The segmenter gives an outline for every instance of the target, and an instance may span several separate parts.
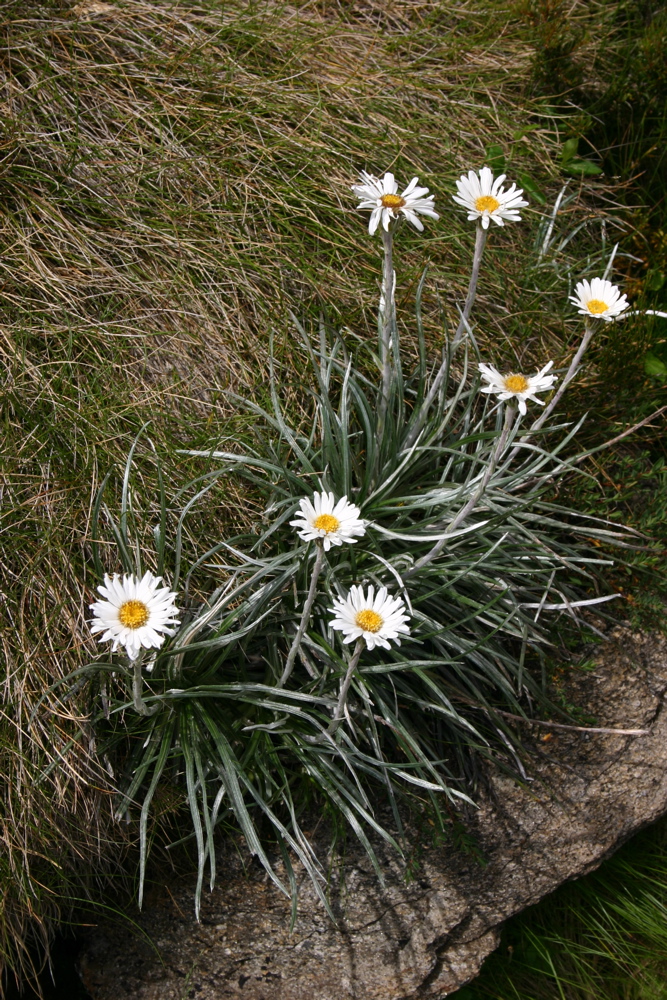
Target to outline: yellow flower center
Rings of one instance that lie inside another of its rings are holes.
[[[358,612],[355,618],[355,625],[367,632],[376,633],[382,628],[384,621],[382,617],[378,613],[371,609],[366,609]]]
[[[396,194],[386,194],[381,197],[381,204],[386,208],[395,209],[399,209],[406,204],[405,199]]]
[[[505,389],[510,392],[515,393],[520,393],[525,391],[528,387],[528,381],[522,374],[513,374],[506,377],[504,380]]]
[[[500,206],[500,202],[494,197],[490,195],[483,195],[476,199],[475,204],[476,210],[481,213],[486,211],[493,214]]]
[[[589,312],[594,315],[599,315],[603,313],[608,309],[608,305],[601,300],[595,299],[590,299],[586,305]]]
[[[145,625],[149,618],[149,612],[147,606],[142,602],[138,600],[128,600],[119,608],[119,619],[122,625],[131,629],[136,629]]]
[[[324,513],[318,516],[313,523],[314,529],[322,530],[327,534],[334,532],[340,527],[340,523],[338,519],[331,514]]]

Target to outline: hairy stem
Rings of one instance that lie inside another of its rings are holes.
[[[560,386],[552,399],[532,426],[530,431],[535,431],[542,427],[561,399],[567,387],[577,373],[582,358],[589,345],[594,333],[594,328],[587,326],[580,345]]]
[[[340,725],[344,718],[344,713],[349,689],[354,672],[358,664],[364,644],[364,640],[361,636],[357,641],[343,682],[335,712],[334,717],[327,730],[328,735],[333,735]]]
[[[317,583],[323,563],[324,555],[324,548],[321,540],[316,543],[317,547],[315,560],[308,594],[304,606],[300,623],[292,645],[281,677],[277,686],[283,688],[292,672],[297,654],[310,619],[311,610],[315,599]]]
[[[452,348],[456,347],[462,338],[475,300],[481,262],[488,235],[488,229],[484,228],[480,222],[477,227],[472,269],[465,304],[452,344]]]
[[[472,269],[464,306],[456,332],[449,348],[450,353],[454,351],[463,337],[475,299],[480,267],[482,258],[488,235],[488,230],[483,228],[480,221],[477,227]],[[439,369],[419,412],[417,419],[410,430],[406,438],[404,447],[409,448],[415,443],[428,412],[440,388],[447,370],[448,359],[444,359]]]
[[[569,384],[577,373],[582,358],[589,345],[594,333],[594,328],[586,326],[581,343],[559,388],[549,403],[531,427],[529,432],[522,437],[522,442],[526,441],[531,435],[542,427],[559,402]],[[510,458],[514,458],[521,449],[517,444],[513,449]]]
[[[381,352],[383,387],[383,397],[388,399],[389,388],[391,375],[390,360],[391,351],[392,331],[395,315],[393,253],[393,232],[382,229],[382,235],[384,254],[383,270],[384,310],[382,324],[382,343]]]
[[[380,350],[380,356],[382,368],[382,395],[380,403],[378,426],[378,434],[381,441],[388,406],[391,383],[391,347],[393,326],[395,322],[394,280],[393,257],[393,231],[387,231],[382,228],[382,236],[384,253],[383,270],[383,280],[384,308],[382,316],[382,324]]]
[[[160,705],[156,704],[149,708],[145,703],[142,697],[143,678],[142,677],[142,664],[144,656],[144,652],[142,649],[133,663],[133,677],[132,690],[134,707],[138,714],[145,716],[152,716],[158,709]]]
[[[477,489],[473,495],[445,529],[444,535],[433,547],[429,552],[416,562],[408,572],[403,574],[404,579],[411,577],[420,569],[439,555],[448,540],[447,536],[451,534],[465,519],[472,511],[483,495],[490,479],[506,446],[507,439],[517,412],[516,407],[508,406],[505,413],[505,418],[502,430],[493,453],[489,461],[487,468]]]

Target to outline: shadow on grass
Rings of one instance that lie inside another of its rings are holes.
[[[5,1000],[91,1000],[91,996],[85,988],[78,974],[76,966],[77,959],[82,946],[82,940],[76,935],[63,933],[56,937],[51,950],[51,970],[45,968],[40,977],[41,996],[27,984],[21,993],[12,979],[5,988]]]

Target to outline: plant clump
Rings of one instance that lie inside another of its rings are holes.
[[[113,682],[94,723],[107,752],[128,745],[127,779],[115,808],[120,819],[139,808],[140,903],[149,849],[152,799],[164,783],[184,785],[198,854],[197,913],[206,869],[212,889],[216,876],[216,827],[223,822],[241,833],[276,885],[296,902],[295,858],[303,865],[328,909],[326,865],[302,831],[303,801],[321,802],[358,837],[382,881],[373,841],[378,836],[403,854],[408,838],[402,818],[406,804],[429,810],[442,831],[450,808],[473,801],[476,763],[483,757],[524,776],[522,739],[510,720],[529,720],[535,711],[565,714],[551,701],[544,674],[532,668],[549,646],[551,613],[567,611],[576,626],[586,626],[577,609],[613,601],[619,594],[599,594],[598,568],[608,563],[590,542],[621,543],[625,532],[547,500],[546,489],[575,466],[572,447],[578,427],[556,418],[556,409],[604,315],[589,309],[581,345],[564,376],[555,376],[550,361],[535,375],[503,374],[481,361],[471,322],[489,221],[482,212],[474,215],[476,239],[467,294],[458,325],[436,370],[429,371],[420,319],[421,283],[416,303],[420,363],[404,374],[395,305],[394,239],[409,211],[382,200],[399,188],[392,174],[380,181],[365,171],[354,192],[371,215],[370,236],[379,228],[384,252],[382,295],[378,311],[377,382],[337,335],[323,327],[316,345],[299,323],[295,327],[312,369],[311,410],[292,413],[281,401],[280,378],[271,372],[271,409],[239,399],[256,416],[254,445],[235,438],[187,454],[205,463],[200,475],[183,489],[193,496],[177,515],[175,536],[168,531],[171,512],[161,485],[160,519],[154,530],[156,577],[147,572],[131,528],[144,535],[132,495],[134,448],[126,464],[120,517],[113,517],[100,491],[93,523],[97,535],[102,509],[126,577],[104,578],[108,604],[95,603],[93,629],[114,645],[110,656],[76,671],[76,677],[110,673]],[[186,571],[179,539],[189,510],[224,476],[241,476],[264,505],[261,530],[208,542]],[[188,589],[202,567],[221,580],[213,593],[198,602]],[[416,177],[408,187],[422,199],[409,210],[439,218]],[[620,316],[627,304],[606,278],[601,279]],[[483,170],[478,177],[500,194],[499,185]],[[543,407],[537,419],[528,419],[528,403]],[[125,658],[112,655],[119,644],[128,651]],[[560,380],[548,403],[535,394],[550,392]],[[512,187],[514,204],[524,193]]]

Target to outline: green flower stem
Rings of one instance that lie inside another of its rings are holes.
[[[540,429],[557,405],[569,384],[577,373],[582,358],[589,345],[595,331],[594,327],[586,326],[584,335],[580,345],[560,386],[550,402],[545,408],[538,419],[534,423],[531,428],[531,432]]]
[[[488,235],[488,231],[479,222],[477,226],[474,254],[471,274],[464,306],[456,332],[450,346],[450,352],[454,351],[460,342],[465,332],[475,299],[480,267]],[[409,448],[414,444],[418,437],[427,414],[439,390],[447,370],[448,359],[445,359],[441,365],[419,413],[417,420],[411,429],[407,436],[404,447]]]
[[[404,579],[408,579],[439,555],[447,542],[447,538],[465,519],[472,511],[483,495],[490,479],[506,446],[508,436],[517,413],[517,409],[512,406],[507,406],[503,427],[495,448],[483,477],[476,491],[473,495],[446,528],[444,535],[428,553],[416,562],[408,572],[403,574]]]
[[[320,540],[316,542],[317,550],[309,590],[304,607],[299,627],[288,655],[284,670],[277,686],[280,688],[284,687],[292,672],[295,660],[304,634],[308,625],[315,597],[317,584],[323,563],[324,555],[323,542]]]
[[[365,642],[361,636],[357,641],[341,689],[333,720],[330,724],[327,730],[328,735],[333,735],[340,725],[344,718],[344,713],[349,689],[355,669],[356,670]]]
[[[144,657],[144,650],[142,649],[137,657],[133,662],[133,677],[132,690],[134,707],[138,714],[145,716],[150,716],[156,713],[160,705],[156,704],[149,708],[145,703],[142,697],[143,678],[142,677],[142,665]]]

